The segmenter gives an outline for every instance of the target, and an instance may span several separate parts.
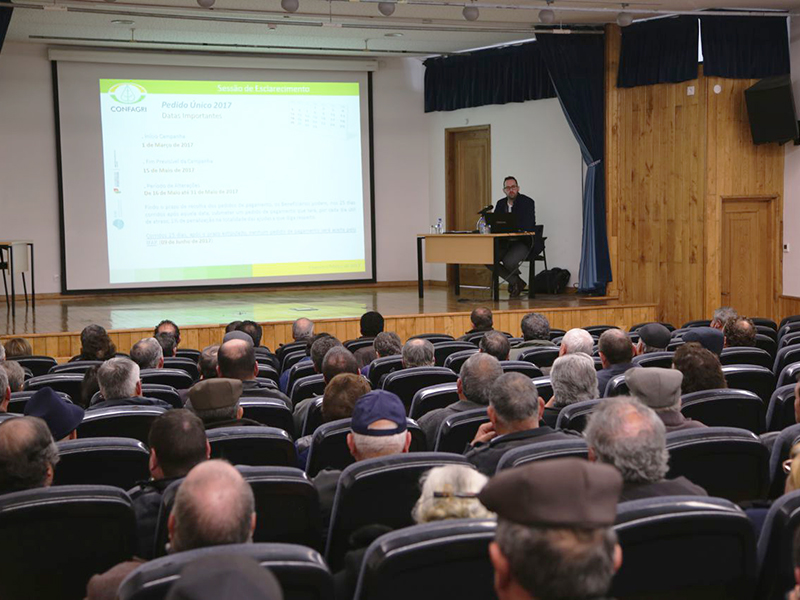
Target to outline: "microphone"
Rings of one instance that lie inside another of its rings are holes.
[[[491,213],[493,210],[493,206],[494,205],[490,204],[489,205],[485,207],[476,213],[477,214],[484,216],[486,216],[486,214]]]

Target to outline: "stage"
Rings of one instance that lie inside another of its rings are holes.
[[[509,299],[504,291],[499,301],[492,301],[490,289],[462,289],[459,297],[441,284],[426,284],[424,299],[418,298],[416,281],[399,283],[232,290],[163,292],[37,297],[35,311],[18,296],[15,319],[9,309],[0,314],[0,340],[12,337],[24,337],[33,344],[34,352],[66,360],[80,351],[80,330],[93,322],[108,329],[119,350],[126,353],[134,342],[151,334],[156,323],[165,318],[175,321],[181,328],[183,348],[199,348],[220,341],[225,324],[231,321],[251,319],[264,325],[263,343],[271,348],[291,340],[291,322],[304,316],[316,322],[316,331],[328,331],[343,340],[359,337],[358,319],[365,311],[376,310],[386,317],[386,329],[396,331],[403,339],[419,333],[438,332],[459,336],[469,329],[469,313],[477,306],[489,306],[495,313],[495,328],[519,335],[519,321],[524,314],[533,310],[545,314],[553,327],[565,329],[580,325],[608,324],[628,327],[632,324],[656,319],[656,305],[651,303],[623,304],[614,299],[585,297],[574,294],[547,295]]]

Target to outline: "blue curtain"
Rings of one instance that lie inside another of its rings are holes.
[[[618,72],[617,87],[624,88],[662,83],[676,83],[696,79],[698,75],[698,17],[682,16],[675,18],[666,18],[636,23],[622,29],[620,58]]]
[[[425,112],[447,111],[493,104],[502,104],[555,97],[555,93],[536,42],[521,45],[475,52],[470,54],[431,58],[425,61]]]
[[[704,65],[704,75],[729,78],[750,79],[762,78],[790,73],[788,28],[786,17],[768,17],[760,18],[704,16],[701,18],[701,31]]]
[[[587,293],[605,293],[606,284],[612,280],[606,225],[605,187],[604,174],[604,35],[568,35],[540,34],[537,39],[541,49],[542,57],[548,69],[566,118],[579,144],[587,169],[583,200],[583,230],[579,279],[579,291]]]
[[[3,45],[10,22],[12,16],[13,8],[0,8],[0,51]]]

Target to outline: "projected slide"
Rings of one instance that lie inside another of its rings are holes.
[[[365,275],[366,271],[359,83],[323,82],[297,83],[232,81],[99,80],[109,277],[110,284],[323,275],[347,273]]]

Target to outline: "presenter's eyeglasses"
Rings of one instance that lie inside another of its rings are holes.
[[[507,186],[503,187],[503,191],[519,190],[519,186],[517,185],[510,185],[512,186]]]

